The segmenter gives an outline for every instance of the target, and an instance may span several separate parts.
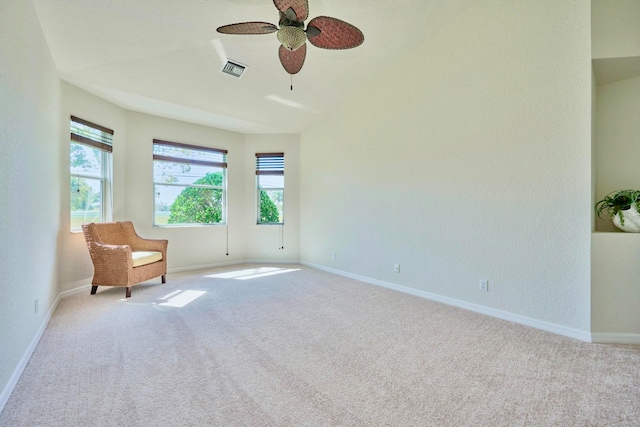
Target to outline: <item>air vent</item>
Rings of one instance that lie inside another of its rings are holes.
[[[222,72],[228,74],[237,78],[240,78],[243,74],[243,73],[246,68],[246,66],[233,61],[227,60],[222,70]]]

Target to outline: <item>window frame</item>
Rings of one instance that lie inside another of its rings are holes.
[[[153,139],[153,165],[152,169],[153,199],[152,207],[153,211],[152,220],[152,226],[160,228],[177,227],[194,227],[227,226],[227,158],[228,150],[196,145],[176,142],[158,139]],[[222,192],[220,203],[221,205],[221,218],[220,222],[210,223],[187,222],[170,224],[158,224],[156,216],[157,211],[156,206],[156,202],[157,186],[179,187],[184,189],[191,188],[199,188],[217,190],[221,190]],[[222,173],[222,185],[193,184],[174,183],[160,182],[155,180],[155,169],[156,161],[212,167],[221,169]],[[179,157],[155,154],[155,146],[172,147],[187,150],[191,150],[223,156],[221,162],[204,160],[190,159],[187,157]]]
[[[284,162],[284,152],[270,153],[255,153],[256,159],[256,225],[284,225],[285,219],[284,211],[285,201]],[[269,192],[270,191],[282,191],[282,205],[278,212],[280,217],[278,222],[263,222],[261,214],[262,210],[261,191]],[[261,187],[260,176],[282,176],[282,187],[273,187],[265,188]]]
[[[69,166],[70,178],[69,182],[70,200],[69,208],[70,210],[70,233],[82,232],[81,226],[73,227],[74,221],[72,217],[74,210],[71,209],[71,187],[73,178],[100,182],[100,217],[97,222],[107,222],[111,221],[112,207],[112,155],[114,131],[113,130],[73,115],[70,115],[70,141]],[[94,174],[74,172],[71,169],[71,151],[72,143],[100,151],[100,175],[99,177]],[[100,136],[86,132],[85,135],[78,133],[82,127],[87,127],[100,134]],[[73,124],[82,125],[79,127]]]

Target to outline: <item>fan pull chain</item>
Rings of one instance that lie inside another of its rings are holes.
[[[280,235],[280,245],[279,249],[282,250],[284,249],[284,233],[283,231],[284,223],[281,224]]]

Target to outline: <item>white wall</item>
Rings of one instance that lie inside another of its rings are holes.
[[[590,330],[591,132],[591,79],[590,4],[583,2],[480,0],[442,31],[403,58],[394,58],[398,63],[362,88],[357,95],[301,134],[301,259],[306,262],[545,322],[577,335]],[[489,279],[489,293],[478,290],[479,279]],[[401,264],[401,274],[393,273],[393,263]],[[329,258],[336,251],[336,261]]]
[[[640,235],[633,233],[626,233],[622,232],[610,233],[597,232],[592,235],[593,248],[592,299],[592,331],[596,341],[638,344],[640,335],[640,317],[637,312],[640,305]]]
[[[636,0],[591,0],[592,8],[592,21],[593,43],[592,48],[593,58],[631,57],[640,55],[640,1]]]
[[[57,240],[59,236],[60,204],[59,126],[60,95],[59,80],[31,2],[12,0],[0,2],[0,151],[0,295],[2,299],[0,309],[0,391],[0,410],[2,410],[12,386],[7,385],[17,381],[16,368],[27,361],[23,356],[33,350],[33,338],[38,335],[58,295],[58,266],[56,254]],[[39,309],[35,314],[35,299],[38,299]]]

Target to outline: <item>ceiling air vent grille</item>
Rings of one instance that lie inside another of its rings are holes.
[[[228,59],[222,70],[222,72],[228,74],[237,78],[239,78],[243,75],[244,71],[246,68],[246,66],[240,64],[229,60]]]

